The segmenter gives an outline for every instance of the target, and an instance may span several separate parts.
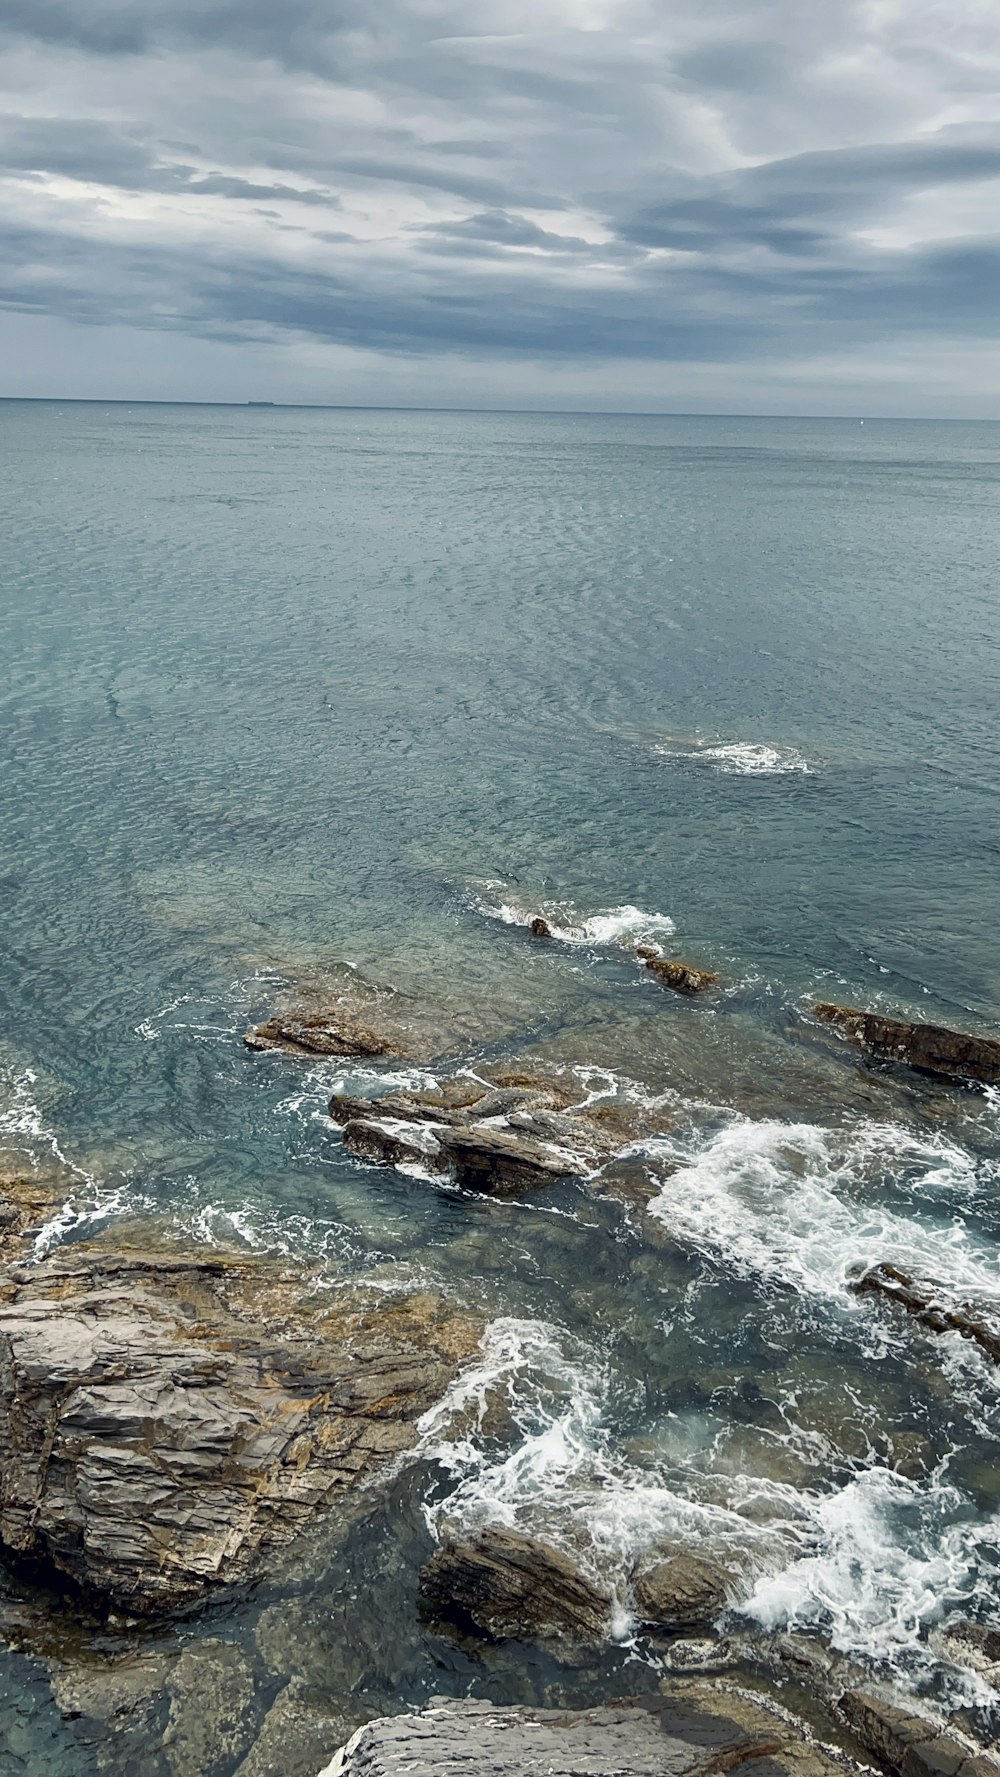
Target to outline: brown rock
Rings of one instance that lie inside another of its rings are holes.
[[[875,1293],[894,1301],[930,1331],[941,1333],[952,1331],[979,1345],[994,1362],[1000,1362],[1000,1326],[964,1308],[942,1304],[930,1284],[914,1280],[890,1263],[881,1263],[871,1268],[858,1280],[850,1285],[855,1294]]]
[[[862,1745],[902,1777],[1000,1777],[1000,1761],[941,1729],[938,1725],[913,1712],[899,1708],[874,1695],[852,1690],[840,1699],[839,1709]]]
[[[464,1128],[439,1130],[438,1138],[443,1155],[449,1163],[456,1181],[463,1189],[500,1196],[536,1189],[579,1174],[585,1163],[579,1157],[560,1157],[543,1141],[511,1131],[474,1125]]]
[[[244,1040],[248,1047],[259,1050],[277,1050],[313,1056],[400,1056],[403,1052],[394,1041],[360,1021],[352,1011],[336,1007],[321,1011],[294,1009],[276,1015],[265,1023],[246,1032]]]
[[[636,951],[637,957],[644,961],[646,968],[651,972],[666,986],[677,992],[689,996],[699,994],[719,981],[718,974],[677,960],[663,957],[656,951],[641,945]]]
[[[558,1635],[582,1642],[604,1639],[610,1615],[611,1596],[588,1581],[561,1551],[515,1531],[488,1528],[474,1541],[453,1541],[443,1545],[424,1567],[420,1579],[421,1598],[445,1617],[456,1617],[497,1638],[520,1639]]]
[[[50,1578],[74,1581],[92,1602],[143,1616],[173,1610],[259,1573],[270,1549],[284,1545],[321,1510],[349,1508],[359,1484],[416,1441],[415,1420],[434,1403],[478,1341],[479,1327],[443,1300],[422,1294],[371,1301],[364,1291],[340,1291],[334,1308],[318,1316],[304,1280],[271,1263],[149,1250],[116,1251],[96,1242],[12,1273],[8,1298],[0,1308],[0,1545]]]
[[[727,1575],[714,1561],[683,1550],[678,1550],[637,1573],[633,1581],[636,1615],[645,1624],[685,1628],[710,1621],[725,1606],[727,1599]]]
[[[530,923],[529,931],[535,936],[541,938],[552,938],[552,933],[551,928],[548,922],[541,916],[536,916]]]
[[[987,1083],[1000,1083],[1000,1040],[960,1033],[945,1027],[899,1020],[832,1003],[817,1003],[814,1008],[816,1017],[841,1029],[869,1053],[880,1059],[903,1063],[915,1069],[955,1078]]]
[[[428,1123],[367,1117],[349,1121],[343,1127],[343,1143],[355,1157],[378,1165],[393,1166],[419,1164],[443,1171],[447,1170],[447,1161]]]

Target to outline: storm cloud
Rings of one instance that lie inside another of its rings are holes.
[[[990,412],[1000,399],[995,340],[1000,326],[1000,12],[975,0],[839,0],[808,10],[797,0],[675,0],[501,0],[488,11],[468,0],[386,0],[377,8],[347,0],[160,0],[0,0],[4,100],[0,131],[0,362],[7,393],[228,395],[238,384],[273,398],[405,400],[839,410],[871,391],[870,410]],[[141,339],[145,384],[136,386],[134,341]]]

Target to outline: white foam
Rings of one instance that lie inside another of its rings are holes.
[[[486,894],[475,902],[478,910],[487,917],[508,924],[527,927],[539,915],[545,918],[553,938],[567,944],[584,945],[610,945],[659,933],[669,934],[675,931],[675,921],[668,915],[645,911],[628,903],[588,915],[579,915],[571,906],[540,903],[524,903],[512,898],[505,898],[509,893],[501,883],[484,884]]]
[[[867,1121],[842,1129],[738,1117],[712,1135],[663,1135],[632,1150],[675,1167],[650,1210],[675,1233],[742,1276],[790,1285],[804,1295],[855,1306],[844,1285],[858,1271],[885,1260],[930,1279],[954,1295],[1000,1303],[1000,1260],[995,1247],[968,1231],[960,1209],[983,1186],[995,1190],[995,1166],[978,1167],[969,1152],[940,1137],[922,1138],[895,1124]],[[879,1201],[879,1189],[889,1185],[910,1195],[910,1213],[898,1213]],[[954,1200],[951,1220],[941,1224],[941,1194]],[[937,1215],[928,1215],[925,1204],[937,1205]]]
[[[733,742],[709,747],[698,742],[682,748],[659,745],[653,749],[662,756],[694,758],[706,761],[715,769],[724,775],[759,776],[798,774],[813,775],[816,769],[797,748],[750,742]]]
[[[0,1137],[12,1137],[19,1146],[23,1145],[37,1162],[41,1153],[55,1160],[64,1171],[80,1182],[80,1190],[67,1198],[61,1207],[39,1227],[32,1244],[32,1256],[38,1260],[73,1231],[85,1226],[95,1226],[122,1212],[126,1206],[128,1187],[124,1182],[114,1187],[99,1182],[94,1175],[67,1155],[54,1132],[46,1124],[34,1091],[38,1078],[35,1071],[27,1068],[9,1084],[9,1102],[0,1114]]]

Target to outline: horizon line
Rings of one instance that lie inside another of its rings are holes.
[[[0,394],[0,404],[90,405],[108,407],[160,406],[265,411],[309,411],[510,415],[515,416],[718,419],[819,420],[849,423],[905,423],[994,425],[1000,423],[999,417],[951,415],[854,413],[767,413],[723,410],[695,411],[679,409],[532,408],[355,402],[318,402],[271,400],[258,398],[218,400],[163,397],[32,396]]]

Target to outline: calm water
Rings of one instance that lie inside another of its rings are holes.
[[[210,1624],[248,1649],[265,1688],[296,1671],[351,1722],[445,1689],[514,1696],[591,1695],[649,1680],[619,1649],[569,1680],[527,1649],[456,1653],[418,1622],[414,1575],[432,1544],[426,1510],[584,1535],[613,1578],[666,1533],[748,1555],[754,1578],[743,1624],[815,1629],[908,1686],[949,1702],[990,1702],[938,1656],[942,1625],[1000,1609],[997,1375],[967,1346],[902,1327],[844,1290],[850,1266],[888,1257],[1000,1308],[1000,1102],[868,1071],[804,1015],[815,993],[991,1030],[998,1016],[1000,426],[921,423],[297,411],[0,403],[3,519],[0,1050],[6,1139],[62,1153],[80,1181],[57,1238],[138,1209],[168,1215],[195,1234],[441,1282],[492,1318],[484,1367],[510,1394],[520,1438],[463,1451],[433,1430],[388,1510]],[[524,1206],[471,1205],[424,1182],[350,1162],[322,1111],[333,1082],[375,1092],[379,1076],[248,1054],[239,1037],[293,983],[335,978],[346,962],[466,1033],[452,1065],[532,1054],[578,1072],[591,1089],[667,1095],[679,1114],[678,1136],[643,1160],[664,1183],[651,1232],[569,1186]],[[9,1755],[82,1770],[39,1667],[19,1654],[5,1668]],[[627,946],[645,928],[728,981],[712,1005],[678,1002],[635,968]],[[588,942],[539,947],[509,920],[541,910],[564,924],[592,921]],[[384,1621],[389,1590],[408,1617]]]

